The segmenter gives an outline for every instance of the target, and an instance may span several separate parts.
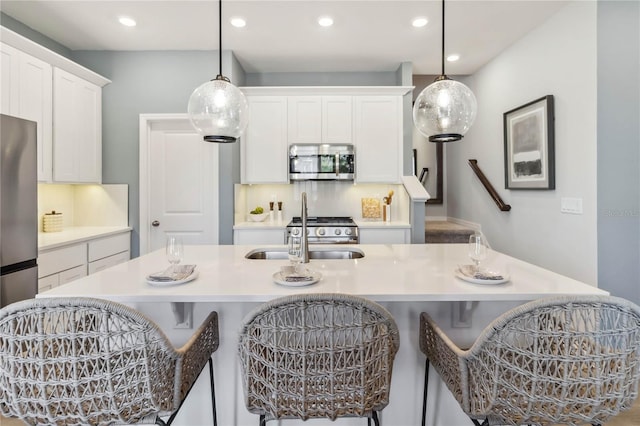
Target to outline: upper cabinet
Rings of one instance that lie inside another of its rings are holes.
[[[403,169],[403,96],[411,91],[413,87],[395,86],[371,86],[341,87],[316,86],[312,87],[248,87],[242,88],[248,100],[250,111],[248,127],[241,141],[242,165],[242,183],[288,183],[288,145],[293,144],[318,143],[350,143],[355,145],[356,181],[364,183],[397,183],[401,181]]]
[[[89,183],[101,183],[101,143],[102,87],[111,81],[35,43],[4,27],[0,27],[0,35],[3,41],[0,45],[1,60],[0,65],[1,113],[37,121],[37,150],[38,180],[42,182]]]
[[[354,143],[356,151],[356,180],[360,183],[396,183],[401,181],[403,168],[403,137],[402,100],[401,96],[363,96],[354,98]]]
[[[1,78],[1,113],[37,122],[37,175],[38,181],[46,182],[51,180],[52,131],[52,66],[45,62],[10,46],[2,43],[0,48],[1,56]]]
[[[288,144],[321,143],[352,143],[352,96],[288,96]]]
[[[241,182],[246,184],[261,183],[288,183],[287,123],[287,98],[283,96],[260,96],[246,95],[249,107],[249,124],[240,140],[241,146]]]
[[[54,71],[54,88],[53,119],[54,123],[53,166],[53,181],[58,182],[66,182],[101,183],[101,177],[101,88],[57,67]]]

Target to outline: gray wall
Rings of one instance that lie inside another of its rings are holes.
[[[9,16],[4,13],[0,12],[0,25],[1,25],[35,42],[59,54],[71,59],[72,51],[65,46],[47,37]]]
[[[480,224],[494,249],[592,285],[598,285],[597,264],[597,150],[597,47],[597,3],[577,1],[569,3],[541,25],[519,40],[471,76],[459,79],[473,90],[478,101],[478,115],[471,129],[461,141],[446,145],[446,178],[447,216]],[[549,94],[555,95],[555,134],[556,186],[554,190],[505,189],[503,118],[505,112]],[[500,195],[513,208],[508,213],[500,211],[469,166],[468,159],[477,159],[479,166]],[[562,198],[582,198],[583,214],[566,214],[561,212]]]
[[[598,1],[598,121],[597,165],[598,215],[598,279],[600,287],[640,304],[640,80],[640,3],[636,1]]]

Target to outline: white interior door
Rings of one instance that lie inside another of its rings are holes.
[[[140,142],[141,152],[140,161],[141,179],[140,177],[141,224],[140,255],[164,247],[167,235],[181,235],[185,244],[218,244],[218,145],[211,143],[205,143],[192,127],[186,115],[182,114],[162,115],[141,115],[140,120],[141,137]]]

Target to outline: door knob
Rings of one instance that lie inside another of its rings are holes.
[[[160,224],[161,223],[157,220],[155,220],[150,224],[154,227],[158,227]]]

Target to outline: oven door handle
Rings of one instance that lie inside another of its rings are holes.
[[[335,170],[336,176],[339,176],[340,172],[339,166],[340,164],[340,155],[341,154],[337,153],[335,155]]]

